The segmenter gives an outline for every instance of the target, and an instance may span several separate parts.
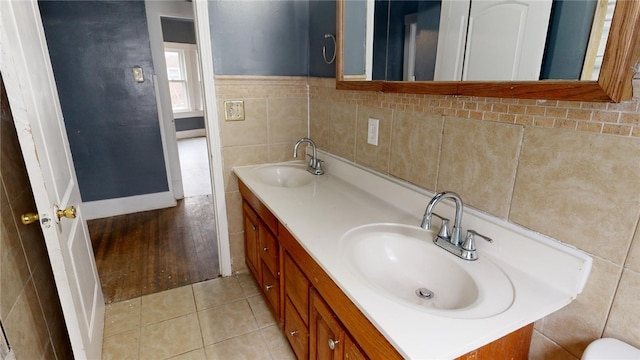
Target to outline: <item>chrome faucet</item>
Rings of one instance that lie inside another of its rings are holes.
[[[307,171],[315,175],[320,175],[324,174],[324,170],[322,169],[322,165],[323,161],[317,158],[317,150],[314,141],[309,138],[301,138],[295,143],[293,151],[293,157],[297,157],[297,152],[299,145],[305,142],[309,143],[312,148],[312,153],[307,169]]]
[[[436,194],[431,200],[427,206],[420,226],[426,230],[430,230],[432,217],[435,216],[442,220],[441,228],[434,239],[435,244],[453,254],[465,260],[476,260],[478,256],[475,244],[475,236],[480,237],[490,242],[494,241],[490,238],[480,234],[473,230],[468,230],[466,238],[462,241],[462,218],[464,205],[460,196],[453,192],[447,191]],[[455,218],[453,228],[449,232],[449,219],[444,218],[433,212],[434,207],[444,198],[449,198],[454,200],[456,207]]]
[[[446,198],[450,198],[455,201],[456,209],[455,219],[451,235],[448,241],[457,246],[460,242],[461,234],[461,226],[463,210],[463,203],[459,195],[453,192],[442,192],[435,195],[431,200],[426,208],[421,227],[429,231],[431,227],[431,220],[433,213],[433,209],[437,203]]]

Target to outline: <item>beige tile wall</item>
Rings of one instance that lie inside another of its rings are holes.
[[[221,124],[222,149],[227,210],[229,222],[230,244],[233,272],[245,271],[241,202],[242,202],[238,189],[237,179],[231,170],[235,166],[248,165],[291,160],[294,142],[308,134],[308,94],[307,79],[303,77],[261,77],[219,76],[215,78],[219,117]],[[244,100],[245,121],[224,122],[223,104],[224,100]],[[304,151],[300,151],[299,157],[303,156]]]
[[[42,232],[36,223],[26,227],[20,223],[20,213],[35,211],[35,205],[9,107],[4,92],[4,88],[0,81],[0,103],[1,109],[0,132],[0,298],[0,318],[17,359],[71,359],[72,355],[52,272],[48,257]]]
[[[594,259],[594,266],[586,289],[572,304],[536,323],[531,352],[531,359],[578,359],[589,342],[603,336],[613,336],[640,347],[640,308],[637,303],[640,292],[640,236],[637,230],[640,213],[640,115],[638,99],[619,104],[392,94],[335,90],[334,80],[310,78],[310,129],[312,138],[324,149],[376,170],[408,181],[431,191],[453,190],[459,193],[467,205],[555,238],[589,253]],[[379,147],[366,144],[366,120],[369,116],[380,119]]]
[[[307,110],[310,118],[309,131],[319,147],[375,170],[407,181],[431,191],[453,190],[460,193],[467,205],[580,248],[593,256],[595,265],[585,290],[572,304],[536,323],[531,352],[531,359],[578,359],[590,341],[603,336],[613,336],[640,347],[640,307],[635,306],[640,289],[640,236],[636,230],[640,214],[640,103],[638,99],[618,104],[395,94],[335,90],[334,79],[259,77],[216,77],[216,86],[220,109],[224,99],[246,100],[247,121],[223,124],[222,132],[226,190],[234,271],[245,271],[240,199],[235,178],[230,171],[233,166],[288,160],[293,142],[307,133]],[[379,146],[365,143],[368,117],[379,118]]]

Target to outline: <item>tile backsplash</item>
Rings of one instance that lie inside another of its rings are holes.
[[[335,90],[333,79],[309,79],[311,104],[311,134],[326,150],[373,169],[402,179],[434,192],[451,190],[459,193],[468,206],[552,237],[581,249],[594,257],[594,268],[584,292],[569,306],[537,322],[531,352],[531,359],[579,358],[590,341],[603,336],[613,336],[640,347],[640,309],[632,304],[640,291],[638,267],[639,236],[632,242],[640,216],[640,115],[637,99],[618,104],[395,94]],[[378,148],[366,144],[366,128],[362,118],[381,116],[381,134]],[[343,134],[339,139],[325,139],[326,134],[337,134],[336,129]],[[349,128],[354,128],[354,135],[341,132]],[[338,107],[340,115],[334,116],[332,109]],[[351,154],[345,148],[356,149]]]
[[[232,167],[237,166],[292,160],[293,145],[299,139],[308,135],[308,104],[309,100],[307,81],[306,77],[266,77],[216,76],[215,81],[221,132],[226,204],[229,224],[230,247],[233,272],[245,271],[241,200],[236,177],[232,173]],[[226,100],[245,100],[245,121],[224,122],[222,102]],[[300,151],[299,158],[304,157],[304,151]]]
[[[594,268],[584,292],[569,306],[537,322],[531,349],[531,359],[578,359],[589,342],[603,336],[613,336],[640,347],[640,309],[633,304],[640,289],[640,236],[636,230],[640,214],[640,112],[638,99],[618,104],[397,94],[335,90],[335,80],[322,78],[224,77],[216,80],[217,100],[256,100],[267,104],[253,122],[223,124],[223,153],[234,272],[245,270],[240,201],[236,179],[231,173],[232,166],[288,160],[293,142],[306,134],[308,113],[310,134],[320,148],[372,169],[410,182],[430,191],[452,190],[459,193],[467,205],[492,215],[550,236],[581,249],[594,257]],[[380,119],[378,147],[367,144],[367,118]],[[248,131],[262,132],[257,138],[252,134],[240,139]],[[234,136],[226,126],[238,126]]]

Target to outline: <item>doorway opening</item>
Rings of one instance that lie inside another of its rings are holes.
[[[106,303],[122,301],[211,279],[220,276],[219,256],[216,235],[208,145],[205,128],[201,77],[199,69],[194,21],[181,13],[179,17],[154,15],[156,27],[149,26],[154,65],[156,72],[158,106],[165,131],[164,139],[169,161],[178,172],[172,170],[174,192],[177,202],[175,207],[88,221],[88,224]]]

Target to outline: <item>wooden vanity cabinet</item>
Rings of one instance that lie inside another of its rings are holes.
[[[400,354],[375,327],[292,235],[240,180],[239,186],[243,201],[243,220],[245,235],[245,252],[247,265],[260,287],[273,313],[298,359],[403,359]],[[534,324],[530,324],[495,341],[462,356],[457,359],[527,359]],[[334,348],[329,347],[330,340]]]
[[[245,234],[245,262],[256,280],[263,293],[272,312],[281,327],[282,324],[280,270],[280,247],[277,239],[278,223],[276,217],[240,182],[240,191],[243,198],[243,227]]]

